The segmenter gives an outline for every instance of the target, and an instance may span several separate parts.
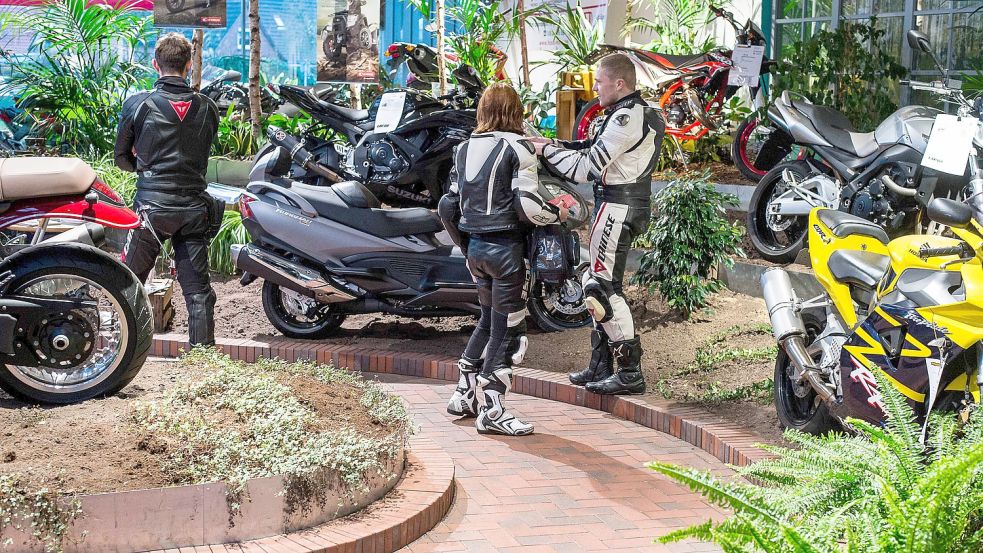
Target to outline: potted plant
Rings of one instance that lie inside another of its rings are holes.
[[[553,26],[556,31],[555,37],[560,46],[553,52],[553,62],[561,66],[560,79],[560,86],[582,88],[584,92],[582,99],[591,100],[594,96],[592,89],[594,80],[590,65],[590,58],[602,42],[603,30],[596,22],[592,22],[579,3],[574,7],[566,4],[562,10],[548,4],[532,18],[539,24]]]

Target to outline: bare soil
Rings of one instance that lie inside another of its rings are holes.
[[[151,361],[146,363],[134,381],[114,397],[87,401],[79,404],[54,407],[33,407],[0,395],[0,473],[22,473],[32,483],[68,492],[93,493],[160,487],[179,484],[161,468],[160,449],[153,436],[144,435],[128,419],[135,402],[160,398],[178,383],[194,377],[194,371],[177,362]],[[320,416],[318,430],[329,430],[351,425],[360,433],[378,436],[388,434],[387,429],[374,422],[360,402],[359,395],[352,387],[339,383],[326,384],[309,378],[284,376],[282,382],[290,387],[301,401],[315,409]]]
[[[643,366],[648,384],[648,395],[663,398],[656,385],[661,380],[672,384],[672,399],[681,398],[686,392],[701,393],[715,386],[724,390],[742,388],[771,377],[775,360],[725,363],[709,373],[677,375],[679,371],[693,363],[699,346],[715,335],[735,325],[750,327],[769,322],[762,300],[726,291],[714,296],[710,308],[686,320],[670,311],[656,294],[650,294],[636,287],[628,287],[628,295],[645,352]],[[473,317],[451,317],[415,320],[390,315],[366,314],[348,317],[337,335],[320,342],[324,343],[455,356],[461,355],[476,321]],[[260,282],[242,288],[236,279],[212,278],[218,299],[216,310],[216,336],[236,338],[267,338],[279,336],[267,320],[262,307]],[[530,332],[530,347],[522,366],[557,372],[570,372],[584,368],[590,356],[590,330],[586,328],[558,333]],[[782,439],[773,405],[745,400],[731,400],[718,403],[696,401],[724,418],[749,429],[765,441],[776,443]],[[187,312],[178,288],[174,293],[175,323],[174,332],[187,333]],[[774,345],[769,334],[747,338],[743,337],[725,347],[758,348]]]
[[[699,163],[693,163],[683,167],[679,167],[669,170],[652,174],[656,180],[671,180],[674,176],[684,172],[693,172],[701,174],[706,171],[710,172],[712,181],[723,184],[738,184],[743,185],[754,186],[758,183],[747,179],[740,172],[732,162],[703,162]]]

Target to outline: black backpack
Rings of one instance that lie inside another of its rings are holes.
[[[535,227],[530,235],[529,254],[531,271],[537,280],[554,283],[558,283],[574,277],[579,263],[580,248],[578,235],[560,223]]]

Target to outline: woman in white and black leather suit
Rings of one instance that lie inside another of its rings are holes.
[[[526,435],[533,433],[533,426],[518,419],[502,406],[502,397],[511,389],[513,364],[521,362],[527,345],[525,318],[527,314],[525,293],[527,235],[530,224],[543,225],[563,221],[567,215],[566,208],[546,202],[538,193],[537,160],[534,147],[522,136],[523,108],[517,93],[508,84],[498,83],[485,89],[477,109],[477,128],[469,139],[456,147],[449,191],[439,202],[438,211],[447,231],[466,254],[469,268],[477,283],[481,308],[480,320],[459,362],[460,381],[447,407],[449,413],[460,416],[475,416],[478,433],[497,433],[509,435]],[[478,399],[478,386],[482,388],[483,402]]]

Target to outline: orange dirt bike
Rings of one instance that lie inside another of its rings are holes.
[[[737,94],[741,87],[727,85],[733,62],[731,49],[717,48],[705,53],[686,55],[668,55],[647,50],[610,45],[602,45],[589,60],[592,64],[604,56],[613,53],[626,54],[636,64],[639,85],[650,90],[651,100],[661,108],[666,122],[666,133],[678,141],[700,139],[724,123],[723,107],[729,99]],[[755,162],[765,140],[769,139],[771,133],[761,127],[759,118],[751,117],[740,125],[732,154],[735,163],[745,176],[757,180],[770,169]],[[601,124],[603,109],[595,98],[585,105],[578,114],[574,128],[574,140],[583,140],[593,136]],[[761,29],[750,19],[743,25],[738,24],[731,13],[719,8],[712,8],[716,16],[729,22],[737,34],[737,45],[764,46],[765,42]],[[765,105],[760,85],[750,89],[755,110]],[[761,75],[767,74],[776,62],[763,58],[760,70]],[[768,163],[773,166],[785,158],[786,153]]]

